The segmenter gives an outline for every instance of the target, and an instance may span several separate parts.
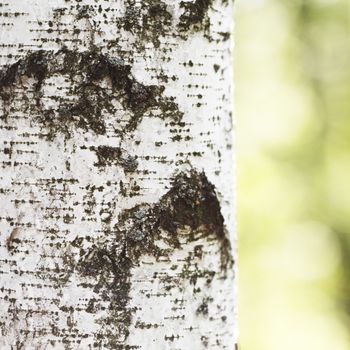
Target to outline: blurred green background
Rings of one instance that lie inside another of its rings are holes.
[[[240,350],[350,350],[350,76],[350,0],[236,0],[235,5],[235,76],[238,164],[239,295]]]

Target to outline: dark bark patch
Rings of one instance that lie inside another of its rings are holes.
[[[208,16],[208,11],[213,1],[211,0],[196,0],[193,2],[185,1],[181,1],[180,6],[184,11],[180,17],[178,27],[181,32],[187,32],[192,31],[196,32],[201,31],[208,32],[210,27],[210,22]]]
[[[138,4],[135,0],[129,0],[127,3],[125,14],[120,20],[119,26],[125,30],[134,34],[137,39],[135,44],[140,48],[144,48],[145,43],[152,42],[155,48],[159,48],[160,44],[159,37],[165,37],[171,31],[173,18],[172,14],[168,11],[167,6],[162,0],[145,0]]]
[[[214,186],[209,182],[205,174],[193,170],[187,173],[183,172],[175,176],[171,188],[156,204],[141,204],[122,212],[119,216],[118,223],[110,233],[84,253],[76,268],[81,275],[93,281],[94,291],[98,293],[102,299],[109,302],[109,317],[99,321],[106,326],[101,329],[101,337],[113,342],[106,344],[101,339],[98,344],[114,348],[122,345],[128,335],[128,327],[131,322],[133,311],[128,305],[129,300],[131,269],[138,265],[142,255],[153,255],[156,259],[167,256],[176,249],[181,249],[179,233],[181,229],[189,229],[186,239],[188,243],[205,238],[211,241],[217,241],[220,247],[221,261],[221,269],[224,274],[233,264],[230,245]],[[209,285],[215,273],[211,271],[189,271],[185,269],[181,274],[195,285],[197,278],[206,278]],[[205,316],[208,312],[207,299],[197,308],[197,313]],[[200,247],[196,244],[193,254],[201,259]],[[167,248],[161,248],[156,244],[162,240]],[[89,309],[93,310],[93,305],[89,305]]]
[[[137,169],[138,163],[135,157],[133,157],[130,155],[123,149],[119,147],[102,146],[94,147],[93,146],[89,149],[95,152],[98,159],[98,162],[94,164],[99,167],[104,167],[113,165],[117,165],[122,166],[125,172],[133,172]]]
[[[64,48],[56,52],[40,50],[29,54],[15,63],[5,67],[0,72],[0,96],[3,101],[5,119],[10,110],[11,102],[15,93],[15,88],[21,88],[21,81],[25,77],[33,78],[35,82],[30,91],[26,91],[27,87],[22,87],[25,93],[30,92],[34,93],[34,100],[22,101],[21,109],[31,111],[31,115],[36,115],[35,120],[47,131],[46,138],[53,139],[57,133],[62,133],[69,139],[74,131],[91,132],[101,136],[106,133],[105,113],[113,116],[116,112],[115,101],[121,103],[123,108],[131,114],[130,118],[126,126],[121,129],[125,132],[129,132],[135,129],[145,113],[155,110],[160,111],[155,114],[161,118],[171,118],[179,121],[183,116],[173,98],[163,96],[164,86],[150,85],[145,85],[137,81],[131,73],[131,66],[127,64],[118,58],[107,56],[98,49],[94,48],[83,52],[74,51]],[[56,75],[63,78],[67,85],[65,94],[51,97],[57,107],[46,107],[43,101],[43,84]]]
[[[123,211],[119,216],[118,223],[115,228],[116,236],[115,241],[122,245],[115,251],[126,253],[133,265],[137,264],[139,258],[146,253],[158,257],[170,252],[162,250],[155,245],[156,241],[165,239],[170,249],[178,249],[180,245],[177,233],[179,229],[190,228],[191,233],[187,237],[187,242],[193,242],[204,237],[215,239],[221,244],[221,254],[222,270],[226,270],[232,264],[229,241],[220,208],[220,204],[213,185],[209,182],[205,174],[193,170],[188,173],[183,172],[174,177],[172,186],[166,194],[155,204],[141,204]],[[197,256],[200,247],[196,246]],[[114,149],[112,152],[120,153]],[[162,233],[166,232],[166,238]]]
[[[17,238],[19,232],[19,228],[17,227],[12,230],[10,235],[6,241],[6,246],[9,252],[13,252],[15,249],[17,244],[21,242],[21,240]]]
[[[177,28],[179,32],[182,39],[186,40],[191,33],[203,32],[204,36],[210,41],[214,40],[213,39],[211,31],[211,23],[209,14],[209,10],[213,8],[214,3],[219,0],[188,0],[180,2],[180,9],[184,9],[180,16]],[[231,33],[224,33],[220,32],[219,35],[220,39],[215,39],[218,40],[226,41],[229,37]],[[229,1],[227,0],[221,0],[222,5],[227,5]]]
[[[222,37],[222,41],[226,41],[230,39],[231,33],[229,32],[218,32],[218,34]]]
[[[196,311],[196,314],[199,315],[207,316],[208,314],[208,304],[206,302],[202,302],[204,303],[200,304]]]
[[[219,70],[220,68],[220,65],[216,64],[213,65],[213,67],[216,74]]]
[[[141,2],[134,0],[128,0],[126,3],[126,9],[124,15],[116,22],[119,28],[131,33],[134,37],[135,41],[133,44],[137,50],[144,50],[145,44],[152,43],[155,48],[159,48],[161,44],[160,38],[165,38],[168,36],[174,36],[179,37],[186,41],[191,33],[203,32],[204,36],[209,40],[212,40],[210,29],[210,19],[208,13],[209,9],[213,7],[214,0],[189,0],[181,1],[179,5],[181,12],[180,17],[176,21],[166,2],[159,0],[145,0]],[[219,33],[220,37],[222,36],[222,40],[227,40],[227,35]],[[221,0],[222,4],[227,5],[228,0]]]

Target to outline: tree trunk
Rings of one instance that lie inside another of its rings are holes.
[[[2,47],[0,79],[1,204],[0,229],[0,349],[195,349],[235,349],[233,172],[232,155],[230,31],[231,27],[231,4],[226,0],[173,1],[169,0],[31,0],[12,0],[0,4],[1,41]]]

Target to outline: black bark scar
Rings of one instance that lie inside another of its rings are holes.
[[[161,118],[170,118],[176,121],[181,120],[183,113],[179,111],[178,107],[173,98],[164,96],[164,85],[145,85],[137,81],[131,73],[131,66],[119,59],[105,55],[97,48],[82,52],[69,50],[64,48],[56,52],[42,50],[29,53],[23,58],[11,65],[4,67],[0,72],[0,97],[5,105],[3,118],[7,117],[14,95],[14,89],[20,87],[22,79],[31,78],[35,81],[32,88],[35,100],[22,101],[22,109],[32,111],[31,115],[36,115],[36,121],[47,131],[47,139],[53,139],[57,133],[62,133],[68,138],[78,129],[84,132],[91,131],[101,136],[106,133],[106,125],[104,113],[115,114],[116,108],[112,101],[119,101],[125,110],[129,111],[132,116],[123,131],[129,132],[135,129],[145,113],[155,110],[160,111],[156,115]],[[65,96],[59,96],[51,97],[58,102],[58,108],[44,108],[42,101],[43,94],[42,87],[46,79],[55,75],[63,76],[70,83],[70,87]],[[106,88],[102,83],[104,80],[110,83]]]
[[[219,203],[214,187],[208,180],[205,174],[193,170],[188,173],[183,172],[174,177],[172,186],[166,194],[155,204],[140,204],[131,209],[125,210],[119,215],[119,222],[114,228],[112,235],[104,238],[87,251],[81,250],[81,259],[76,268],[79,274],[89,282],[86,287],[93,287],[95,292],[99,293],[102,299],[108,302],[110,312],[108,318],[99,321],[103,324],[113,326],[103,330],[103,338],[113,342],[105,345],[101,339],[98,345],[123,349],[122,344],[129,333],[128,328],[131,323],[133,310],[128,305],[129,300],[131,269],[139,264],[142,255],[151,255],[157,259],[168,256],[176,249],[181,249],[180,236],[180,230],[187,228],[189,233],[185,235],[187,243],[194,242],[204,238],[210,241],[216,241],[220,247],[221,265],[220,269],[224,274],[233,264],[231,249]],[[198,278],[203,277],[207,278],[207,283],[211,283],[215,273],[211,271],[189,271],[185,269],[180,273],[195,285]],[[194,249],[194,256],[201,258],[201,246],[196,245]],[[82,247],[83,239],[72,243],[78,247]],[[156,244],[162,240],[168,248],[161,248]],[[95,312],[93,301],[87,311]],[[116,332],[113,336],[111,329]]]

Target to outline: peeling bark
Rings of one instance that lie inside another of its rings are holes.
[[[13,1],[0,4],[0,23],[3,52],[0,58],[0,158],[2,173],[0,179],[1,214],[0,221],[0,349],[5,349],[219,349],[234,349],[236,340],[234,278],[235,243],[234,239],[230,54],[231,4],[224,0],[165,1],[157,0],[62,0]]]

